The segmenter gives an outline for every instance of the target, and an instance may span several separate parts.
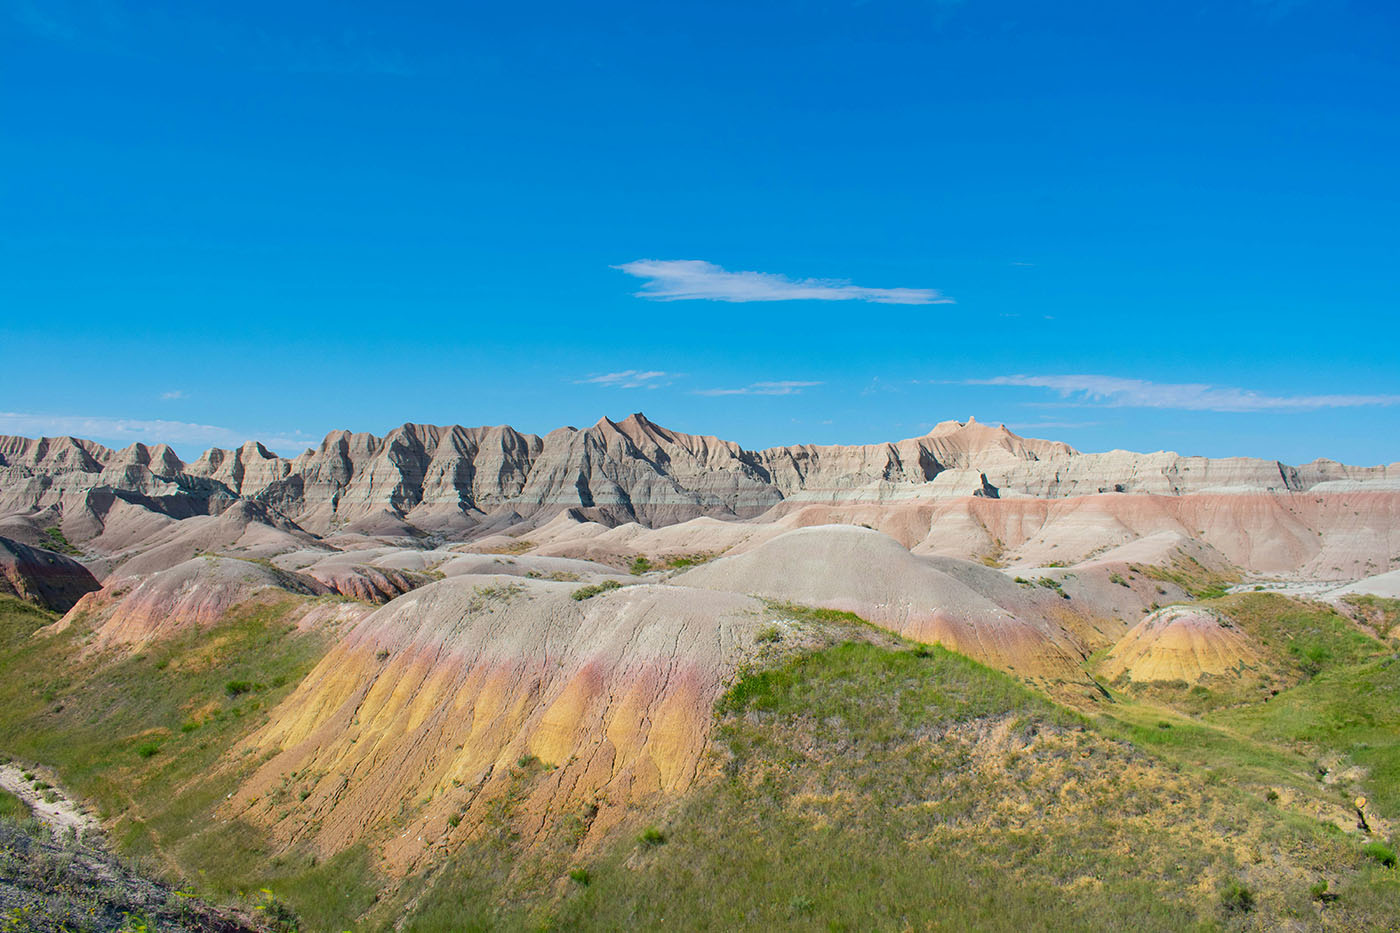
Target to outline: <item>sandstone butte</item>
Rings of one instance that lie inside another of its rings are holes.
[[[782,447],[753,452],[717,438],[674,433],[638,416],[535,436],[508,429],[405,425],[383,437],[339,431],[292,460],[252,443],[182,462],[169,447],[137,444],[118,452],[78,438],[0,439],[0,588],[67,614],[53,627],[91,626],[84,652],[130,654],[178,633],[205,630],[248,606],[279,606],[294,625],[326,636],[328,651],[235,757],[261,762],[221,811],[262,826],[282,843],[305,842],[328,854],[367,840],[392,872],[406,872],[470,836],[526,759],[546,770],[521,805],[540,820],[583,805],[603,831],[639,804],[680,794],[705,772],[713,704],[739,669],[764,651],[759,632],[792,625],[785,603],[848,611],[898,635],[942,644],[1071,699],[1099,689],[1084,670],[1088,657],[1107,648],[1104,674],[1142,680],[1216,677],[1257,660],[1248,639],[1211,614],[1155,607],[1187,599],[1193,586],[1249,575],[1336,585],[1338,593],[1390,586],[1400,557],[1400,465],[1365,467],[1117,452],[1089,454],[973,421],[941,423],[925,436],[882,445]],[[299,804],[273,806],[271,792],[294,775],[305,793]],[[44,549],[57,532],[79,555],[73,560]],[[582,600],[581,586],[626,584]]]

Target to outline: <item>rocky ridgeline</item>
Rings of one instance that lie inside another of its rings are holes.
[[[748,519],[781,502],[878,502],[970,496],[1055,498],[1113,492],[1180,495],[1211,491],[1295,492],[1341,486],[1398,487],[1400,466],[1352,467],[1324,460],[1296,467],[1259,459],[1183,457],[1170,452],[1083,454],[1062,443],[1022,438],[1000,426],[949,420],[924,436],[892,443],[848,446],[790,446],[751,451],[719,438],[671,432],[637,413],[618,423],[605,418],[586,430],[561,428],[541,437],[503,426],[471,428],[406,424],[383,436],[335,431],[313,449],[288,460],[251,441],[236,450],[212,449],[186,464],[166,445],[136,444],[117,452],[83,439],[0,437],[0,513],[37,515],[50,508],[75,540],[99,533],[103,517],[119,500],[176,518],[219,514],[237,499],[259,503],[319,534],[336,531],[476,536],[523,522],[535,526],[569,508],[609,526],[634,521],[653,528],[701,516]]]

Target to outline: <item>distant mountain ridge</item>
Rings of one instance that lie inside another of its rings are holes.
[[[1060,442],[1023,438],[1000,426],[946,420],[921,437],[874,445],[798,445],[751,451],[717,437],[673,432],[636,413],[617,423],[604,417],[587,429],[560,428],[541,437],[501,426],[475,428],[406,424],[382,436],[338,430],[296,458],[281,458],[253,440],[234,450],[214,448],[187,464],[167,445],[134,444],[118,452],[84,439],[0,436],[0,515],[54,509],[65,518],[88,512],[98,519],[116,498],[178,518],[221,512],[238,499],[259,503],[315,533],[353,531],[474,537],[517,524],[537,525],[568,509],[605,524],[636,522],[654,528],[701,516],[740,519],[755,517],[783,501],[837,503],[974,496],[1055,498],[1117,492],[1178,496],[1210,491],[1300,492],[1334,485],[1400,488],[1400,464],[1357,468],[1322,459],[1299,467],[1261,459],[1184,457],[1171,452],[1084,454]]]

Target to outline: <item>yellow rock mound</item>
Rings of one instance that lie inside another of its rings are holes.
[[[1247,636],[1223,615],[1207,608],[1190,606],[1174,606],[1158,610],[1145,618],[1118,641],[1100,666],[1100,673],[1112,680],[1124,675],[1136,682],[1161,681],[1182,681],[1195,684],[1204,678],[1238,674],[1258,664],[1260,658]]]

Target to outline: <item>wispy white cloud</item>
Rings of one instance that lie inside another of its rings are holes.
[[[1272,395],[1234,387],[1192,383],[1172,384],[1103,375],[1080,374],[1076,375],[1008,375],[985,379],[966,380],[964,384],[1032,387],[1052,390],[1067,398],[1110,406],[1230,412],[1293,412],[1345,407],[1400,405],[1400,395],[1360,394]]]
[[[583,379],[575,380],[575,384],[591,384],[617,388],[637,388],[654,389],[671,383],[679,374],[662,371],[629,370],[592,376]]]
[[[695,390],[694,394],[706,396],[753,395],[780,396],[799,394],[806,388],[822,385],[821,381],[771,381],[767,382],[755,382],[743,387],[733,388],[718,388]]]
[[[179,400],[185,398],[186,396],[183,390],[170,390],[172,391],[163,392],[160,397],[163,400]]]
[[[702,299],[735,302],[800,300],[853,300],[889,304],[921,305],[954,303],[934,289],[905,288],[872,288],[854,285],[844,280],[810,279],[793,280],[783,275],[749,271],[731,272],[718,265],[700,260],[655,260],[643,259],[612,267],[645,281],[636,295],[645,298],[665,301]]]
[[[99,441],[104,444],[165,443],[190,449],[213,446],[234,448],[249,440],[259,440],[267,447],[280,453],[298,453],[320,441],[298,431],[290,435],[271,432],[245,432],[219,426],[158,419],[134,419],[99,416],[57,415],[0,411],[0,433],[33,437],[44,436],[72,436]]]

